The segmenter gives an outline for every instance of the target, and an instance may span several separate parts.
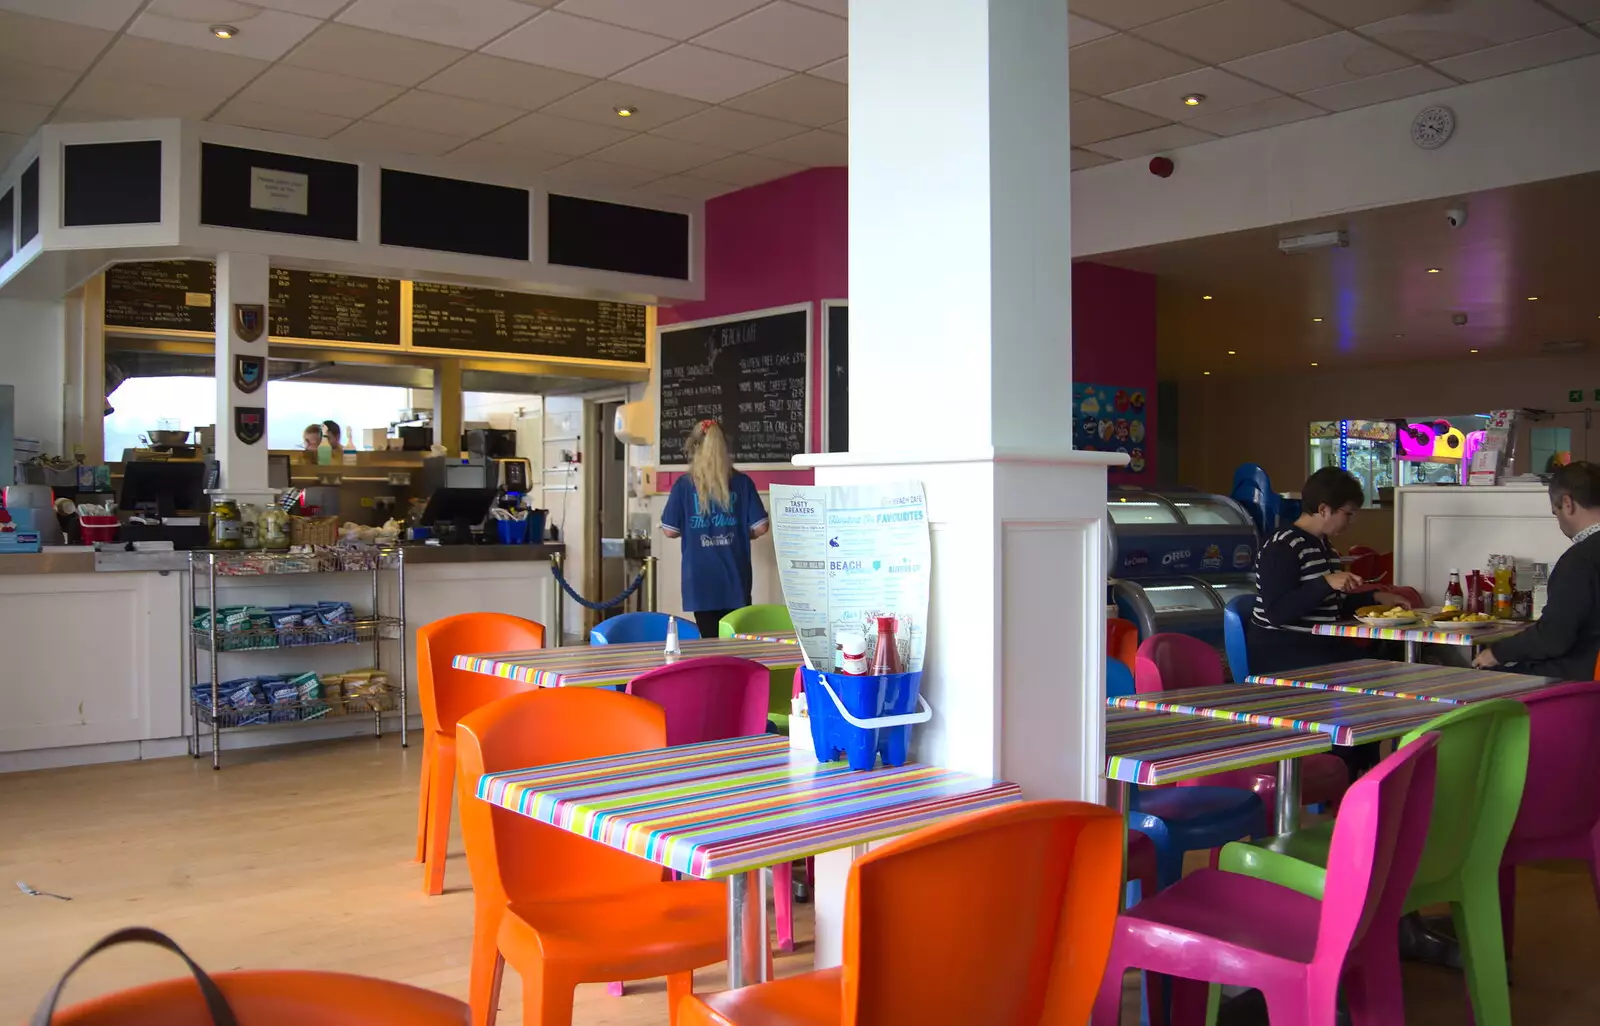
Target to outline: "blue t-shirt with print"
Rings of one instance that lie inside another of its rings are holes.
[[[752,479],[735,470],[729,481],[730,508],[701,511],[692,478],[686,473],[674,480],[660,522],[681,534],[682,568],[682,597],[686,611],[734,609],[751,604],[752,580],[750,531],[769,519]]]

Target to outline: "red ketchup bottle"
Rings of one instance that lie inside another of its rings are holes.
[[[877,630],[877,637],[871,674],[878,676],[899,673],[903,670],[895,638],[896,620],[895,616],[880,616],[876,618]]]

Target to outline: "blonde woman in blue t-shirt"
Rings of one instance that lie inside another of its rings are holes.
[[[751,540],[767,533],[770,521],[752,478],[734,469],[730,447],[722,427],[715,420],[703,420],[691,431],[684,445],[690,471],[673,482],[661,519],[662,531],[670,538],[681,538],[683,606],[692,614],[703,637],[716,637],[719,620],[732,610],[751,604],[752,583]]]

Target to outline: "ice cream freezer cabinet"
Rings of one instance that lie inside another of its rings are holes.
[[[1183,633],[1222,648],[1223,609],[1234,596],[1255,593],[1252,576],[1258,537],[1252,519],[1240,504],[1224,496],[1184,489],[1172,489],[1159,492],[1115,489],[1108,494],[1108,564],[1111,596],[1121,616],[1137,624],[1141,640],[1155,633]]]

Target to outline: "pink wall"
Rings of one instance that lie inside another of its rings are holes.
[[[821,391],[821,300],[845,298],[847,285],[847,173],[844,167],[818,168],[713,199],[706,204],[705,258],[706,298],[700,302],[660,308],[657,319],[662,325],[701,320],[797,303],[813,303],[811,449],[820,449],[823,412],[817,404]],[[771,482],[811,484],[813,476],[810,470],[756,472],[751,475],[762,488]],[[667,489],[676,474],[663,472],[657,487]]]
[[[1112,471],[1112,483],[1153,484],[1156,480],[1156,441],[1159,429],[1156,395],[1157,316],[1156,279],[1154,275],[1088,262],[1073,264],[1072,291],[1073,378],[1077,383],[1144,389],[1146,396],[1146,464],[1143,472]]]
[[[713,318],[798,303],[847,298],[848,272],[847,169],[818,168],[713,199],[706,204],[705,260],[706,300],[659,309],[658,320],[663,325]],[[1144,484],[1155,482],[1156,391],[1156,279],[1152,275],[1091,263],[1073,264],[1073,374],[1077,382],[1146,390],[1147,466],[1141,474],[1113,473],[1113,481]],[[821,308],[814,305],[811,361],[814,405],[821,396]],[[811,483],[811,471],[771,471],[752,474],[762,488],[770,482]],[[812,406],[810,448],[820,450],[823,410]],[[657,484],[667,489],[676,474],[663,471]]]

